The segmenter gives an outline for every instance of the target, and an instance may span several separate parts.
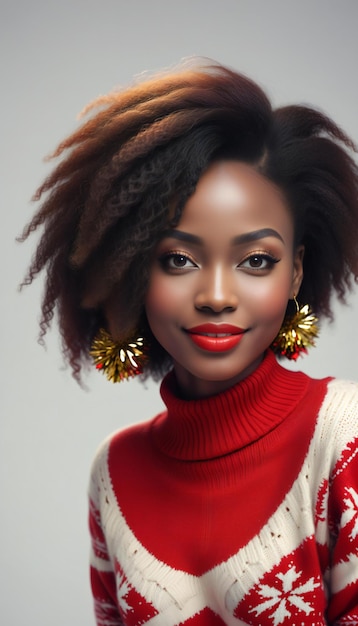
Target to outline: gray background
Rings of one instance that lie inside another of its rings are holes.
[[[161,406],[156,386],[148,383],[146,390],[136,382],[113,387],[95,372],[87,378],[87,393],[74,383],[68,370],[63,370],[56,331],[50,334],[46,352],[36,344],[41,280],[20,295],[15,291],[34,248],[34,239],[21,246],[13,241],[33,211],[29,198],[50,167],[41,161],[76,124],[76,115],[88,101],[118,85],[126,85],[134,74],[175,64],[183,57],[202,54],[247,73],[267,89],[275,104],[306,101],[324,109],[358,141],[357,52],[358,2],[354,0],[259,0],[136,0],[62,0],[2,1],[0,18],[1,100],[1,264],[3,281],[1,339],[2,376],[1,407],[1,550],[0,621],[7,626],[69,626],[90,626],[94,624],[87,572],[88,548],[86,491],[91,460],[100,441],[109,433],[123,425],[152,416]],[[309,357],[299,362],[299,367],[315,376],[333,375],[358,380],[358,336],[357,329],[358,295],[356,290],[347,309],[337,305],[337,323],[323,327],[319,344]]]

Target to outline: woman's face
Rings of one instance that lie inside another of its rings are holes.
[[[302,278],[302,248],[294,249],[293,220],[282,194],[278,188],[247,164],[234,161],[222,161],[211,165],[198,182],[196,190],[186,203],[178,226],[164,234],[157,247],[151,270],[145,307],[149,325],[157,340],[172,357],[178,382],[184,396],[189,398],[204,397],[224,390],[253,372],[262,360],[264,353],[279,331],[286,309],[288,300],[298,293]]]

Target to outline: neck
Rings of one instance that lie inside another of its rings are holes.
[[[216,378],[213,380],[204,380],[193,375],[176,362],[174,364],[174,370],[180,397],[186,400],[193,400],[207,398],[221,393],[233,387],[255,371],[265,357],[261,354],[250,366],[236,376],[229,379],[225,378],[222,380]]]

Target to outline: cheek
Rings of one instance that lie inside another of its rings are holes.
[[[175,322],[175,316],[177,309],[169,294],[164,291],[160,286],[156,284],[149,289],[145,302],[145,310],[148,323],[151,330],[154,336],[161,346],[171,355],[175,352],[177,342],[175,339],[176,335]]]
[[[169,276],[159,271],[153,271],[149,284],[145,300],[145,308],[148,316],[165,318],[173,316],[185,304],[187,308],[190,297],[191,289],[189,280],[183,276],[177,277]]]
[[[155,284],[151,284],[148,290],[145,300],[145,307],[146,313],[148,318],[157,316],[159,312],[163,310],[163,306],[165,309],[166,299],[164,293],[162,289],[158,289]]]
[[[259,314],[259,316],[263,318],[275,320],[279,318],[282,320],[286,310],[288,301],[290,297],[291,282],[286,275],[278,280],[261,281],[259,280],[247,288],[246,293],[253,313]]]
[[[176,308],[176,303],[175,294],[170,288],[170,282],[165,280],[165,277],[161,276],[155,276],[151,279],[145,300],[145,309],[149,325],[156,336],[161,325],[172,318]]]

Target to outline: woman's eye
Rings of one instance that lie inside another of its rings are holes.
[[[160,263],[164,269],[175,270],[194,268],[198,266],[186,255],[179,253],[169,253],[164,255],[160,259]]]
[[[239,266],[246,269],[250,269],[255,271],[262,270],[268,270],[272,268],[274,264],[275,264],[280,260],[268,254],[253,254],[244,260]]]

